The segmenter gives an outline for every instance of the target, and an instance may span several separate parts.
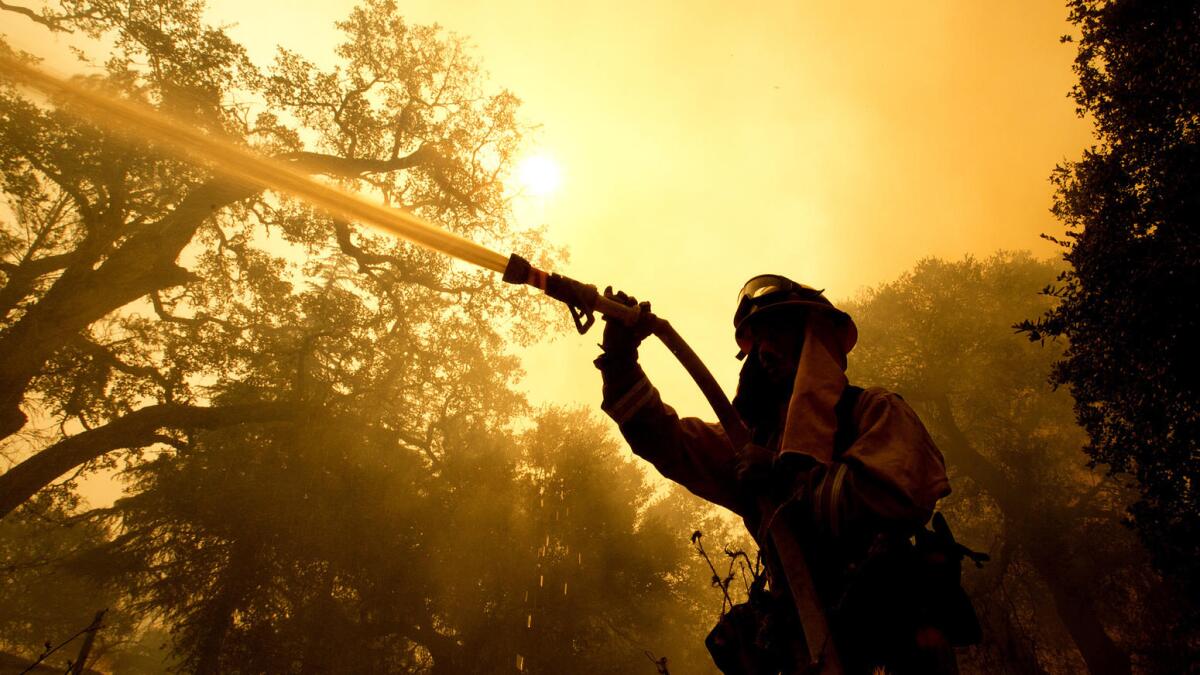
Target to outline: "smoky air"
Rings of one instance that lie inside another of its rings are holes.
[[[1191,673],[1197,645],[1197,394],[1190,353],[1197,334],[1197,3],[1066,2],[973,6],[628,3],[333,3],[56,0],[0,6],[0,673],[751,673]]]

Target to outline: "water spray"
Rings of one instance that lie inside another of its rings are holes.
[[[261,156],[250,149],[233,143],[139,104],[107,95],[78,83],[56,77],[6,55],[0,55],[0,69],[17,81],[57,97],[68,99],[86,112],[87,121],[117,132],[132,130],[183,160],[202,163],[218,173],[232,179],[291,195],[335,217],[366,224],[427,248],[497,272],[504,272],[507,262],[505,256],[450,232],[406,210],[386,206],[359,195],[319,181],[287,163]]]
[[[0,70],[17,82],[76,104],[79,117],[119,133],[136,130],[139,136],[187,161],[203,164],[216,173],[238,181],[290,195],[337,218],[368,225],[418,245],[501,274],[505,282],[531,286],[566,304],[579,334],[585,334],[595,323],[595,314],[630,325],[643,322],[667,346],[694,379],[715,412],[734,449],[740,449],[750,441],[749,434],[729,400],[699,357],[667,322],[640,307],[623,304],[600,293],[595,286],[537,268],[520,255],[504,255],[448,231],[404,209],[392,207],[317,180],[288,163],[262,156],[249,149],[206,132],[137,103],[104,94],[79,83],[54,76],[6,54],[0,54]],[[800,545],[794,534],[780,523],[770,528],[771,541],[779,553],[801,563],[788,571],[786,582],[801,619],[811,672],[840,675],[840,663]],[[759,508],[768,514],[775,509],[763,502]]]
[[[640,321],[653,324],[654,331],[697,379],[735,443],[745,437],[744,428],[719,386],[694,352],[663,319],[643,315],[643,309],[619,303],[599,293],[596,287],[561,275],[540,270],[519,255],[506,256],[446,230],[405,209],[391,207],[315,179],[291,164],[267,157],[137,103],[104,94],[83,84],[60,78],[8,56],[0,55],[0,69],[17,81],[54,96],[70,100],[88,121],[118,132],[136,131],[140,138],[147,139],[183,160],[205,164],[214,172],[239,181],[288,194],[335,217],[368,225],[436,252],[446,254],[476,266],[502,273],[504,282],[533,286],[548,296],[567,304],[577,330],[583,335],[593,326],[596,313],[630,325]]]

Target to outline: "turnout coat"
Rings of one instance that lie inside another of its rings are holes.
[[[758,432],[755,441],[776,454],[795,453],[806,458],[800,464],[812,467],[773,495],[751,494],[737,481],[738,449],[734,448],[719,424],[679,416],[662,399],[636,362],[618,368],[597,359],[605,381],[602,409],[615,421],[634,453],[652,463],[660,473],[703,498],[741,515],[766,557],[773,595],[786,599],[786,585],[775,580],[793,564],[771,550],[765,533],[768,519],[783,516],[802,542],[818,593],[826,608],[841,607],[857,570],[882,541],[904,542],[930,519],[937,500],[950,493],[944,459],[914,411],[899,395],[876,387],[847,393],[846,354],[853,347],[854,333],[840,330],[833,317],[814,311],[806,321],[805,340],[790,400],[779,413],[778,431]],[[862,651],[851,632],[860,631],[859,619],[831,617],[831,625],[842,652]],[[782,508],[768,514],[759,511],[762,496]],[[878,644],[881,638],[874,634],[869,641]]]

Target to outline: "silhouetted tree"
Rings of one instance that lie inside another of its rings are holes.
[[[0,512],[34,530],[26,515],[10,513],[64,473],[132,464],[135,493],[108,521],[116,538],[85,565],[106,581],[130,580],[135,607],[151,622],[167,622],[188,669],[211,673],[225,663],[285,672],[295,662],[319,670],[336,659],[426,660],[439,647],[453,644],[427,604],[406,602],[405,586],[420,586],[419,575],[374,580],[373,606],[422,610],[399,629],[380,619],[390,635],[420,634],[422,640],[377,645],[347,628],[348,644],[262,639],[278,631],[306,637],[337,633],[343,578],[331,571],[349,547],[337,535],[364,537],[396,508],[395,499],[366,489],[424,490],[408,474],[367,477],[359,466],[393,462],[396,471],[438,471],[454,428],[487,438],[525,408],[509,387],[518,370],[504,351],[509,338],[537,329],[527,294],[507,290],[489,274],[454,266],[443,258],[325,217],[281,195],[250,190],[173,159],[139,139],[78,120],[60,101],[36,102],[6,81],[0,83],[0,184],[11,207],[0,225],[0,432],[6,457],[18,460],[0,479]],[[66,2],[41,14],[6,14],[103,40],[112,50],[92,84],[174,114],[218,134],[417,211],[477,240],[519,247],[530,238],[511,229],[502,182],[521,135],[512,94],[483,92],[475,64],[459,41],[434,28],[408,26],[389,1],[368,1],[343,22],[342,64],[327,73],[289,52],[262,71],[221,31],[202,24],[202,3],[180,2]],[[273,652],[246,647],[256,638],[264,644],[304,645],[308,652]],[[379,554],[401,563],[404,546],[387,539]],[[395,520],[435,525],[445,520],[435,511]],[[189,511],[161,510],[185,494]],[[260,100],[275,112],[254,112],[247,101]],[[34,430],[22,408],[42,420]],[[285,582],[293,596],[272,595]],[[263,634],[238,642],[251,627]],[[255,605],[263,597],[288,604]],[[37,595],[36,587],[9,590]]]
[[[689,547],[688,536],[697,527],[710,529],[714,541],[731,540],[735,529],[705,502],[672,486],[656,497],[655,485],[593,416],[577,411],[553,411],[540,417],[538,427],[520,441],[525,452],[524,481],[531,495],[529,520],[538,556],[522,578],[522,589],[531,589],[529,611],[534,627],[520,639],[529,672],[633,673],[653,669],[645,653],[666,654],[679,672],[716,672],[702,641],[719,614],[720,598],[709,586],[710,573]]]
[[[505,292],[491,276],[453,266],[439,256],[335,222],[281,195],[254,193],[162,156],[155,148],[73,118],[58,106],[33,104],[9,85],[0,101],[4,187],[16,219],[4,225],[5,320],[0,329],[10,453],[31,455],[0,478],[5,513],[69,470],[124,466],[130,493],[108,510],[77,516],[89,535],[70,548],[79,605],[110,599],[118,620],[168,631],[178,667],[189,672],[498,672],[513,668],[519,655],[527,672],[635,672],[649,648],[696,673],[710,667],[701,641],[718,605],[686,542],[692,528],[721,529],[708,510],[675,492],[662,499],[594,419],[581,412],[549,411],[522,435],[510,431],[529,411],[512,385],[519,371],[506,346],[540,324],[521,293]],[[477,240],[513,240],[500,180],[520,140],[512,95],[483,95],[474,65],[457,40],[402,22],[391,2],[372,1],[343,21],[342,66],[325,72],[291,52],[261,71],[220,31],[202,26],[199,3],[68,3],[37,18],[55,28],[111,38],[117,49],[97,83],[187,118],[218,133],[418,211]],[[23,575],[29,586],[4,589],[14,611],[32,606],[49,580]],[[14,641],[71,624],[66,604],[60,620],[31,615]],[[3,523],[33,537],[53,534],[24,507]],[[20,434],[22,405],[54,422],[42,436]],[[106,662],[131,670],[148,666],[111,649]],[[248,113],[232,97],[261,99],[270,112]],[[10,559],[15,566],[38,554],[32,548]]]
[[[23,658],[22,668],[29,665],[50,645],[56,646],[74,636],[89,625],[97,611],[118,606],[122,601],[123,593],[95,583],[89,552],[108,537],[108,530],[97,518],[74,514],[78,499],[65,486],[43,491],[26,508],[0,522],[0,652]],[[135,622],[129,614],[117,612],[107,621],[103,630],[98,632],[91,653],[92,658],[104,658],[114,647],[127,648]],[[47,663],[59,668],[77,654],[80,642],[75,640],[54,654]]]
[[[1060,347],[1031,344],[1011,329],[1014,319],[1044,311],[1051,300],[1037,292],[1057,274],[1054,266],[1022,254],[1001,253],[989,259],[954,262],[926,259],[896,281],[873,289],[848,308],[860,326],[861,339],[851,358],[852,379],[864,385],[880,385],[898,391],[919,411],[946,457],[954,491],[943,505],[965,543],[986,548],[994,560],[981,570],[967,569],[966,581],[985,626],[985,643],[972,651],[965,665],[986,672],[1016,669],[1025,672],[1076,672],[1085,666],[1093,673],[1129,673],[1135,663],[1142,670],[1170,672],[1171,658],[1181,659],[1180,645],[1162,644],[1160,637],[1176,615],[1134,538],[1121,527],[1121,515],[1131,496],[1120,481],[1089,470],[1081,449],[1086,437],[1073,421],[1071,397],[1064,391],[1053,391],[1046,380]]]
[[[714,606],[699,601],[707,591],[707,573],[697,574],[685,542],[689,526],[705,516],[697,499],[674,496],[651,503],[652,487],[596,420],[585,412],[549,410],[539,415],[533,428],[515,438],[459,420],[450,422],[434,463],[415,450],[396,447],[389,434],[366,418],[314,419],[299,429],[283,424],[249,433],[243,428],[199,433],[192,447],[138,467],[135,494],[118,502],[111,512],[121,532],[93,556],[97,567],[125,570],[108,581],[130,592],[140,609],[172,626],[184,668],[194,672],[501,672],[521,662],[526,672],[625,673],[642,669],[646,649],[669,650],[674,661],[701,673],[708,661],[701,642]],[[689,523],[667,524],[660,509]]]
[[[1055,214],[1068,229],[1064,257],[1071,266],[1051,293],[1062,299],[1039,320],[1021,324],[1033,340],[1063,336],[1068,346],[1052,375],[1053,383],[1070,385],[1078,418],[1090,437],[1087,451],[1094,462],[1136,477],[1141,497],[1130,509],[1133,523],[1153,554],[1156,566],[1176,582],[1193,604],[1193,618],[1200,616],[1200,577],[1194,573],[1200,564],[1200,397],[1194,351],[1200,340],[1200,120],[1200,2],[1159,2],[1071,0],[1071,20],[1080,31],[1075,68],[1079,81],[1072,92],[1080,113],[1094,120],[1099,144],[1055,171]]]
[[[475,480],[455,480],[447,470],[430,467],[418,451],[399,447],[376,422],[346,417],[317,418],[301,428],[284,427],[251,436],[233,431],[206,433],[188,452],[139,467],[136,493],[115,505],[122,531],[101,556],[125,561],[122,567],[137,572],[110,580],[131,593],[147,616],[160,616],[174,630],[174,643],[189,672],[423,672],[470,672],[465,636],[484,623],[509,664],[514,654],[503,632],[517,633],[517,611],[497,611],[512,606],[510,532],[513,494],[511,447],[476,433],[468,445],[446,441],[446,461],[472,462]],[[495,615],[510,619],[506,626]]]
[[[368,351],[336,352],[323,349],[321,329],[305,323],[294,291],[306,276],[374,298],[366,309],[380,319],[355,336],[361,348],[386,339],[410,344],[409,362],[435,376],[442,366],[432,325],[502,322],[518,313],[532,323],[521,298],[484,273],[455,267],[438,255],[337,222],[279,195],[263,193],[170,159],[144,141],[81,121],[59,102],[38,105],[6,81],[0,83],[0,183],[12,211],[0,230],[0,439],[13,437],[27,422],[23,407],[49,416],[59,432],[18,445],[30,456],[0,475],[0,517],[64,473],[121,451],[180,441],[187,431],[291,419],[305,414],[305,382],[290,377],[302,363],[361,358]],[[404,206],[486,243],[502,236],[519,247],[520,235],[512,233],[501,180],[520,139],[515,96],[482,92],[476,67],[459,42],[432,28],[408,26],[390,1],[369,0],[340,25],[345,35],[340,65],[327,72],[286,51],[264,72],[249,62],[240,46],[201,21],[203,4],[189,0],[133,2],[69,1],[34,18],[54,28],[103,38],[112,49],[94,85],[181,117],[216,134]],[[396,431],[422,438],[434,412]],[[297,310],[267,326],[263,308]],[[501,339],[485,328],[477,336],[485,348]],[[356,365],[390,372],[388,365],[363,360]],[[262,99],[271,113],[241,102]]]

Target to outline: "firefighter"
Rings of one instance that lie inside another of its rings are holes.
[[[855,322],[817,290],[775,274],[750,278],[740,292],[733,320],[739,359],[744,359],[734,404],[753,436],[750,445],[734,449],[719,425],[677,415],[662,399],[638,363],[638,348],[651,326],[607,321],[597,365],[603,377],[603,410],[615,421],[632,450],[664,475],[701,497],[740,514],[766,557],[770,594],[752,609],[759,625],[748,636],[746,627],[718,626],[708,640],[714,658],[725,673],[800,672],[786,648],[800,631],[783,577],[792,563],[771,549],[766,530],[779,517],[803,544],[808,566],[846,672],[955,673],[950,634],[961,617],[945,617],[943,594],[964,601],[956,575],[960,560],[951,537],[945,551],[918,551],[911,542],[933,515],[936,502],[950,492],[943,457],[913,410],[899,395],[880,388],[851,387],[846,377],[847,355],[858,340]],[[608,289],[607,296],[631,306],[636,300]],[[940,555],[947,569],[935,570]]]

